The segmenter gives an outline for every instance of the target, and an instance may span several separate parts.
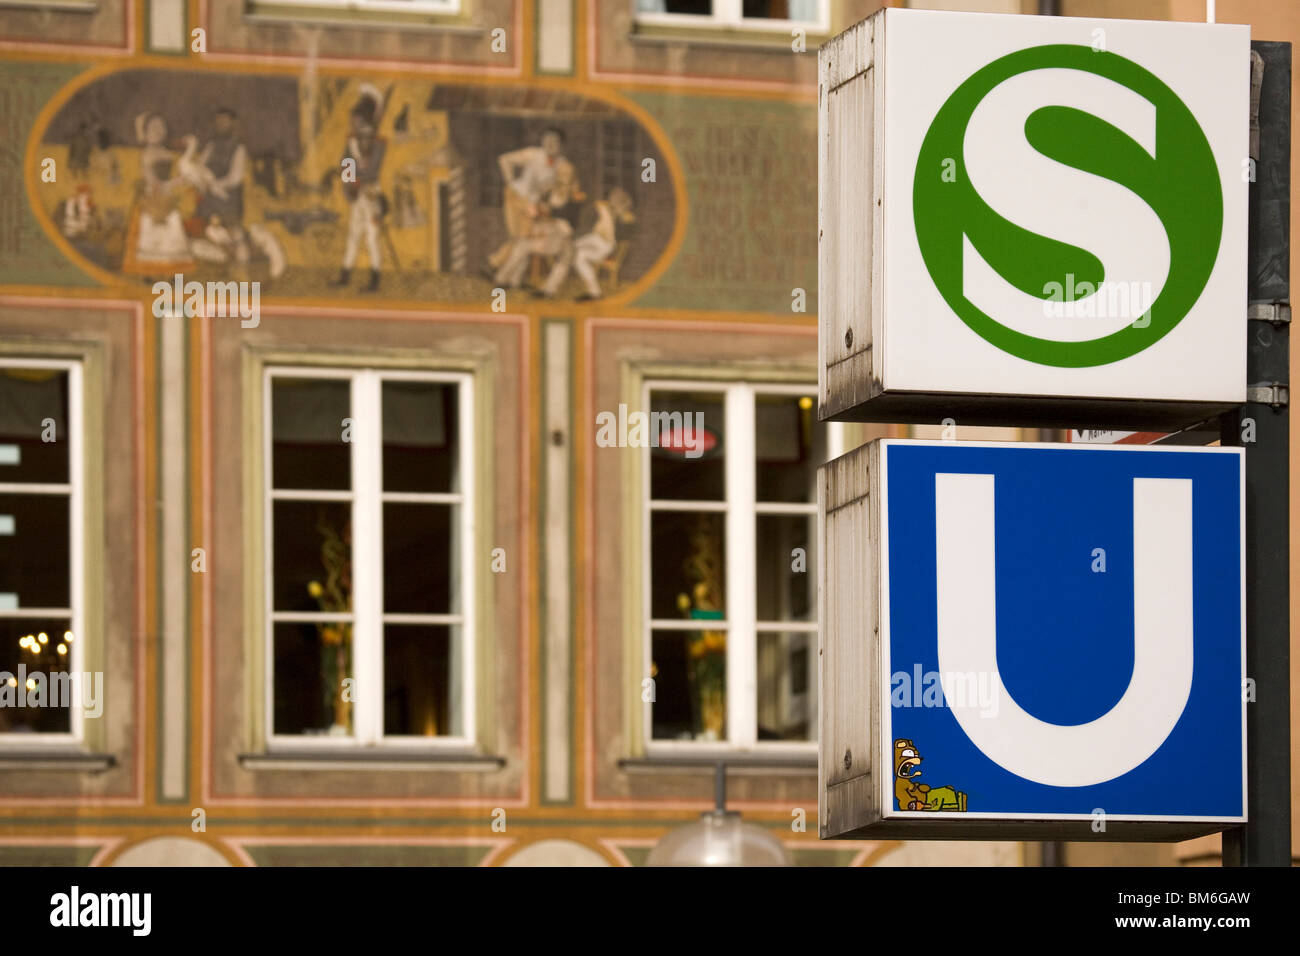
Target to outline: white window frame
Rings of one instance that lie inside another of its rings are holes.
[[[83,393],[83,364],[78,360],[6,358],[0,359],[0,368],[40,368],[61,370],[67,372],[68,390],[68,420],[65,425],[68,445],[68,481],[64,483],[32,483],[0,481],[0,493],[66,495],[69,500],[69,599],[72,606],[64,608],[19,608],[15,610],[0,610],[0,616],[7,619],[68,618],[75,638],[69,650],[68,672],[74,676],[72,686],[75,699],[70,709],[70,732],[0,733],[0,749],[68,748],[83,745],[85,738],[85,714],[81,705],[82,677],[85,671],[85,515]]]
[[[372,748],[445,752],[475,750],[476,740],[475,536],[473,394],[471,373],[295,365],[268,365],[263,372],[263,437],[265,684],[266,744],[270,752]],[[279,622],[342,620],[352,624],[352,675],[357,693],[353,704],[353,733],[349,736],[274,733],[274,625]],[[274,604],[273,504],[275,500],[351,501],[352,508],[353,611],[349,613],[275,611]],[[349,415],[353,420],[350,454],[351,490],[325,491],[274,490],[272,484],[273,423],[271,408],[273,378],[347,379],[350,383]],[[461,733],[454,736],[388,736],[383,731],[384,682],[383,651],[384,625],[390,623],[443,625],[460,628],[459,699],[449,705],[458,711]],[[459,581],[460,614],[383,613],[383,504],[387,502],[453,504],[458,506],[460,546],[453,582]],[[389,492],[383,490],[382,384],[387,381],[415,381],[457,384],[459,492]],[[381,422],[380,427],[365,427],[370,422]]]
[[[816,647],[819,626],[815,603],[813,621],[761,621],[757,619],[756,525],[759,514],[817,515],[817,501],[781,503],[756,501],[756,396],[761,395],[807,396],[816,394],[816,383],[764,383],[681,378],[655,378],[642,381],[641,407],[649,411],[652,391],[670,391],[721,394],[724,402],[724,501],[652,499],[650,448],[641,451],[642,589],[642,674],[651,674],[653,633],[658,630],[699,631],[702,622],[679,618],[653,618],[651,614],[652,535],[651,518],[653,511],[711,512],[725,515],[725,620],[708,622],[708,628],[727,632],[725,692],[727,739],[719,741],[667,740],[654,737],[653,702],[642,701],[642,742],[648,757],[756,751],[771,755],[816,753],[816,737],[806,741],[757,740],[757,662],[759,633],[808,633]],[[844,443],[840,424],[828,422],[826,437],[827,458],[838,456]],[[818,677],[815,659],[810,659],[809,685],[815,686]]]
[[[372,12],[407,14],[455,15],[461,12],[461,0],[262,0],[263,6],[294,7],[320,10],[324,9],[363,13]]]
[[[810,21],[786,19],[748,18],[743,16],[743,0],[713,0],[713,12],[709,14],[695,14],[642,12],[636,0],[632,0],[636,23],[652,26],[738,29],[757,31],[776,31],[787,33],[793,29],[802,28],[814,33],[828,33],[830,28],[830,0],[818,0],[818,17]]]

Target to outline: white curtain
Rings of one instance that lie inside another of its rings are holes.
[[[789,19],[796,21],[804,21],[811,22],[818,20],[818,6],[819,0],[789,0]]]

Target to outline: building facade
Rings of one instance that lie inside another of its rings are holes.
[[[1038,844],[817,840],[816,465],[876,435],[928,435],[925,429],[818,424],[813,399],[817,375],[816,50],[821,41],[875,11],[879,0],[681,3],[656,0],[69,0],[0,4],[0,662],[40,704],[0,710],[0,862],[86,864],[641,864],[660,837],[712,806],[714,762],[728,762],[728,806],[768,830],[804,865],[1042,862]],[[1191,846],[1070,844],[1068,863],[1213,861],[1214,840]],[[1197,18],[1190,4],[1079,2],[1063,14]],[[979,9],[1031,13],[1037,4],[1003,1]]]

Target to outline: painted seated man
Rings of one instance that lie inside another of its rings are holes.
[[[533,255],[552,257],[559,260],[567,257],[572,246],[572,230],[567,220],[557,217],[542,217],[534,221],[527,236],[514,240],[507,255],[492,277],[496,285],[505,288],[517,288],[521,285]]]
[[[621,187],[612,187],[606,199],[595,202],[596,221],[592,230],[574,241],[555,262],[541,292],[546,297],[555,297],[571,270],[577,274],[585,291],[578,297],[579,301],[597,299],[602,293],[597,278],[597,267],[613,253],[616,247],[616,233],[618,224],[634,221],[631,196]]]

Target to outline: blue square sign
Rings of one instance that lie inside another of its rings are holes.
[[[881,442],[882,766],[894,768],[881,801],[888,818],[1091,819],[1228,823],[1245,821],[1244,454],[1236,448],[1167,448],[890,440]]]

